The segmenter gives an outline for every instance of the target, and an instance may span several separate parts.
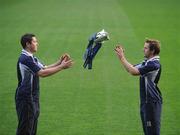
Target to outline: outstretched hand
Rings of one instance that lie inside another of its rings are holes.
[[[65,53],[65,54],[61,56],[60,61],[61,61],[60,64],[64,70],[65,69],[70,68],[73,64],[73,60],[71,60],[71,58],[69,54]]]
[[[66,53],[62,55],[59,60],[59,64],[61,64],[64,59],[67,61],[71,59],[69,54]]]
[[[121,45],[117,45],[114,50],[115,50],[116,53],[120,60],[123,58],[124,58],[124,50],[122,46]]]
[[[63,55],[63,58],[67,61],[71,59],[70,55],[66,53]]]
[[[70,68],[73,64],[73,60],[69,59],[71,60],[66,60],[66,58],[64,58],[61,63],[62,64],[60,64],[63,69],[65,69]]]

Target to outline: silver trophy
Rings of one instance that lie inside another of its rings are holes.
[[[104,43],[102,42],[110,39],[109,36],[108,32],[106,32],[103,28],[103,30],[97,33],[96,35],[96,39],[93,41],[96,43],[101,43],[99,42]]]

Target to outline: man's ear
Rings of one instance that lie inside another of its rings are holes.
[[[30,47],[30,43],[26,42],[26,48],[29,48]]]
[[[153,56],[155,54],[155,50],[153,50],[151,52]]]

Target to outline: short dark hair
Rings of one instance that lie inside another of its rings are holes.
[[[35,35],[30,33],[28,33],[24,34],[21,38],[21,44],[24,49],[26,48],[26,43],[31,43],[32,39],[32,37],[35,37]]]
[[[147,40],[144,42],[149,44],[149,47],[150,51],[154,51],[154,55],[158,55],[160,52],[160,41],[153,39],[145,39]]]

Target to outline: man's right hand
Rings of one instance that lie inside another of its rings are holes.
[[[71,67],[73,65],[73,61],[71,60],[69,56],[65,56],[63,60],[62,59],[60,66],[63,68],[61,69],[66,69]]]
[[[60,65],[65,58],[67,62],[69,60],[71,59],[69,54],[66,53],[62,55],[59,60],[59,63]]]

